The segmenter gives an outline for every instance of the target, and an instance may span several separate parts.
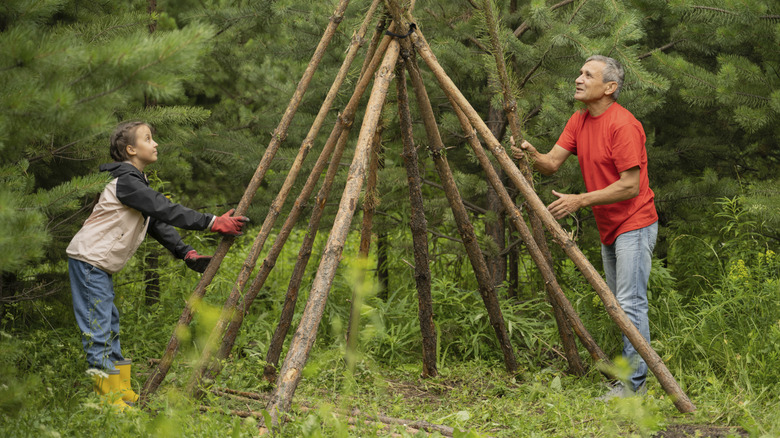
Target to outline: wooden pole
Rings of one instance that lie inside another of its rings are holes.
[[[349,49],[340,69],[335,78],[307,135],[304,140],[279,192],[269,208],[267,215],[242,267],[232,290],[225,302],[220,316],[211,332],[202,352],[199,360],[194,368],[187,386],[187,392],[195,397],[202,394],[198,388],[203,377],[210,365],[214,353],[223,337],[228,324],[232,319],[237,303],[252,272],[256,266],[256,262],[290,192],[309,152],[333,104],[363,41],[363,38],[380,0],[374,0],[365,17],[357,33],[353,36]]]
[[[276,370],[286,336],[291,325],[295,310],[298,294],[305,270],[311,255],[313,245],[318,232],[320,221],[324,212],[326,202],[338,171],[340,162],[349,134],[349,129],[343,131],[339,139],[322,186],[315,199],[306,234],[300,248],[288,287],[280,316],[280,320],[271,339],[266,356],[266,365],[264,371],[264,377],[271,382],[276,378]],[[255,282],[261,279],[259,274]],[[251,291],[255,290],[254,283]],[[261,274],[266,272],[262,269]]]
[[[363,300],[362,294],[365,290],[362,286],[365,280],[373,226],[373,219],[379,200],[377,192],[377,175],[379,164],[379,156],[382,148],[381,139],[383,128],[381,116],[371,146],[368,173],[364,197],[361,230],[361,238],[359,246],[358,257],[361,263],[359,277],[354,280],[355,285],[362,285],[354,287],[350,303],[350,308],[346,339],[347,366],[350,371],[354,365],[355,354],[357,350],[359,321]]]
[[[408,102],[405,72],[405,60],[399,60],[396,69],[396,81],[399,119],[402,140],[404,146],[402,156],[406,169],[411,208],[410,225],[413,240],[414,262],[414,274],[418,296],[418,317],[420,324],[422,340],[422,353],[423,365],[422,378],[438,376],[436,358],[437,337],[433,317],[433,310],[427,234],[427,223],[425,215],[418,164],[418,157],[413,138],[411,117]]]
[[[517,372],[517,363],[500,307],[490,273],[480,248],[473,228],[455,182],[447,160],[443,153],[444,149],[430,102],[413,54],[407,59],[407,65],[427,135],[430,152],[443,186],[468,256],[473,268],[479,287],[479,291],[487,310],[491,325],[494,329],[501,349],[504,356],[505,367],[509,373]]]
[[[325,53],[326,49],[343,17],[349,0],[340,0],[318,45],[309,63],[279,124],[276,129],[266,150],[235,211],[236,216],[245,214],[265,175],[280,145],[287,135],[287,131],[317,68]],[[193,310],[200,302],[205,293],[206,288],[211,282],[234,240],[233,236],[224,236],[221,241],[210,263],[198,284],[188,300],[159,363],[145,383],[141,394],[143,403],[155,392],[166,375],[178,350],[180,340],[179,333],[186,330],[193,316]]]
[[[399,44],[395,41],[391,41],[381,67],[377,74],[364,118],[346,185],[342,195],[338,210],[319,265],[301,321],[294,335],[286,357],[277,380],[276,388],[267,407],[272,423],[261,427],[276,427],[281,413],[290,410],[293,395],[302,376],[302,371],[315,340],[326,302],[356,207],[368,164],[368,155],[390,82],[393,77],[393,69],[399,53]]]
[[[517,113],[517,104],[511,89],[505,62],[503,49],[498,34],[498,26],[494,14],[491,0],[483,0],[483,9],[492,50],[504,99],[504,110],[507,116],[508,123],[513,136],[518,142],[523,140]],[[552,306],[559,333],[570,369],[574,374],[583,375],[585,370],[579,355],[572,333],[571,328],[558,305],[556,300],[552,298],[551,283],[546,282],[548,299]],[[535,241],[544,256],[545,261],[552,267],[552,258],[541,221],[535,211],[529,210],[529,216]],[[532,169],[525,156],[520,163],[520,169],[533,190],[533,176]]]
[[[509,195],[492,163],[491,163],[467,117],[450,97],[450,102],[472,149],[486,174],[488,181],[494,189],[506,211],[510,220],[526,245],[532,258],[537,265],[544,281],[555,309],[560,309],[562,313],[570,322],[583,344],[596,362],[602,361],[606,364],[610,363],[609,359],[600,348],[585,327],[571,304],[566,297],[557,281],[552,266],[539,246],[523,218],[520,210]]]
[[[219,372],[221,368],[221,360],[226,358],[232,349],[245,316],[276,263],[281,251],[314,189],[326,164],[331,160],[331,167],[337,166],[344,149],[359,101],[370,81],[370,76],[378,67],[387,44],[383,44],[378,49],[371,51],[379,55],[373,56],[373,60],[367,60],[364,66],[369,73],[361,78],[349,102],[335,124],[327,141],[304,186],[296,200],[271,249],[260,267],[259,271],[238,307],[237,311],[233,312],[231,321],[225,333],[215,359],[210,365],[203,377],[213,379]],[[290,301],[289,290],[282,313],[283,318],[288,316],[291,321],[297,295],[297,287],[294,296]],[[323,188],[327,186],[326,198],[336,174],[329,171]],[[283,342],[286,329],[280,340]]]
[[[680,412],[687,413],[695,411],[695,407],[687,396],[681,389],[661,359],[639,332],[620,307],[604,280],[550,213],[498,141],[492,135],[488,127],[438,63],[422,33],[419,31],[411,35],[417,51],[432,71],[443,90],[448,94],[465,113],[482,138],[488,143],[488,147],[515,186],[519,189],[531,209],[537,213],[555,241],[580,270],[585,278],[595,290],[604,304],[607,312],[637,350],[664,389],[670,396]]]

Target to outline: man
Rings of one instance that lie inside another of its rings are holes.
[[[563,194],[553,190],[558,199],[549,205],[548,209],[556,219],[560,219],[584,207],[592,207],[602,244],[602,257],[607,283],[622,308],[646,340],[650,342],[648,312],[647,287],[651,266],[651,258],[657,235],[657,215],[654,204],[654,195],[649,185],[645,144],[646,137],[642,125],[631,113],[616,102],[623,84],[624,74],[622,66],[614,59],[597,55],[587,59],[575,81],[574,98],[586,104],[586,109],[577,111],[572,115],[557,142],[548,153],[542,154],[525,140],[519,147],[512,146],[513,155],[517,159],[528,153],[535,168],[545,175],[553,174],[570,155],[577,155],[587,192],[580,194]],[[645,392],[646,365],[627,338],[623,335],[623,354],[635,368],[627,383],[628,387],[619,384],[602,398],[622,397],[637,392]]]

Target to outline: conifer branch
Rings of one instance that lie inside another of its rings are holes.
[[[168,53],[161,54],[156,60],[149,63],[136,69],[124,82],[113,88],[92,96],[84,98],[76,102],[75,105],[77,105],[88,102],[113,93],[125,87],[130,84],[137,74],[165,61],[176,54],[195,41],[202,33],[198,32],[193,37],[186,41],[180,46]]]
[[[466,38],[482,51],[489,54],[487,47],[474,37],[470,35]],[[444,21],[438,14],[429,8],[425,8],[426,12],[433,17],[438,21]],[[456,30],[454,25],[451,20],[447,20],[446,22],[449,28],[453,30]]]
[[[687,39],[680,39],[669,43],[665,45],[651,50],[644,54],[639,56],[638,59],[641,60],[646,58],[652,56],[653,53],[660,51],[662,52],[669,49],[673,47],[677,44],[686,40]]]
[[[587,2],[589,0],[584,0],[577,8],[572,15],[567,23],[567,24],[571,24],[576,16],[577,16],[583,7]]]
[[[89,136],[73,141],[54,150],[50,150],[45,154],[41,154],[30,158],[27,160],[31,163],[35,162],[47,157],[58,157],[66,159],[75,160],[65,156],[59,154],[65,150],[83,141],[93,138],[97,136],[97,133]]]
[[[530,25],[526,19],[517,29],[515,29],[513,33],[515,37],[520,38],[526,31],[530,29]],[[565,6],[574,2],[574,0],[564,0],[550,7],[550,11],[553,11],[561,7]]]
[[[477,213],[486,214],[487,210],[478,206],[477,205],[467,201],[464,199],[463,201],[465,206],[469,209]],[[422,183],[441,190],[444,190],[444,187],[442,185],[426,179],[421,179]]]
[[[695,9],[713,11],[725,14],[732,15],[737,15],[737,13],[735,12],[720,8],[712,7],[708,6],[694,5],[690,8]]]
[[[739,13],[737,12],[721,8],[699,5],[692,5],[691,8],[693,9],[709,11],[715,12],[728,15],[739,15]],[[770,15],[762,15],[757,18],[773,21],[780,20],[780,15],[768,14]]]
[[[93,36],[91,40],[90,39],[90,43],[94,43],[100,36],[110,31],[126,28],[133,27],[141,23],[137,22],[133,22],[128,24],[112,26],[107,28]]]

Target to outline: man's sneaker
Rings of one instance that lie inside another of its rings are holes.
[[[647,393],[646,382],[643,382],[641,386],[635,392],[628,388],[621,382],[617,382],[619,383],[613,385],[609,391],[603,395],[597,398],[599,400],[608,401],[614,398],[622,398],[629,397],[635,395],[644,395]]]

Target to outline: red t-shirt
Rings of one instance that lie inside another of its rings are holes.
[[[586,110],[574,112],[556,144],[577,155],[587,192],[603,189],[620,179],[619,173],[637,166],[640,168],[640,191],[636,197],[616,203],[592,207],[602,243],[610,246],[620,234],[648,226],[658,220],[654,202],[654,193],[649,187],[645,143],[646,137],[641,123],[627,110],[617,103],[613,103],[603,114],[593,118]]]

